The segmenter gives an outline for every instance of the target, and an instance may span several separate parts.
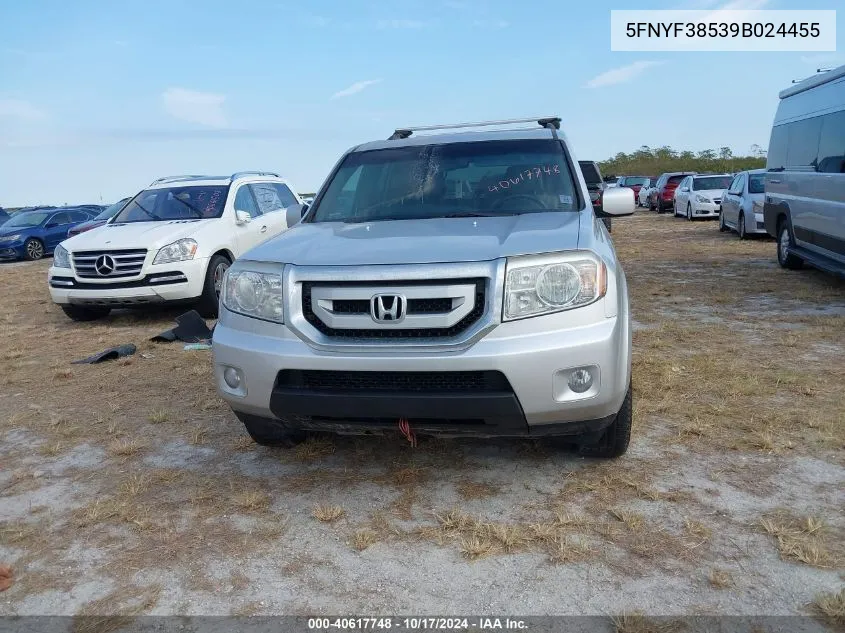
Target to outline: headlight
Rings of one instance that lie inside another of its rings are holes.
[[[756,214],[761,214],[764,212],[764,208],[762,204],[756,201],[752,203],[752,211]]]
[[[11,235],[0,237],[0,242],[6,243],[7,242],[12,242],[17,241],[21,238],[21,234],[15,234]]]
[[[710,198],[704,196],[698,195],[696,195],[696,201],[702,203],[711,203],[711,202]]]
[[[605,295],[607,283],[606,266],[596,255],[585,251],[513,258],[508,258],[505,287],[503,320],[507,321],[566,310],[590,304]]]
[[[225,307],[230,311],[256,318],[280,323],[284,323],[283,312],[282,278],[280,273],[268,273],[245,270],[235,270],[229,269],[225,274],[221,299]]]
[[[197,249],[197,241],[188,238],[176,241],[161,248],[156,255],[152,264],[159,264],[187,260],[193,259]]]
[[[54,250],[53,261],[53,266],[57,268],[70,268],[70,259],[68,251],[59,244]]]

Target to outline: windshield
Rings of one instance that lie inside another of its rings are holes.
[[[727,189],[733,177],[729,176],[716,176],[712,177],[695,178],[693,182],[693,190],[712,190]]]
[[[670,186],[674,187],[678,185],[683,180],[688,176],[686,175],[675,175],[677,176],[672,176],[667,179],[666,186]]]
[[[107,220],[111,218],[117,214],[122,208],[126,204],[127,200],[125,199],[108,207],[92,219],[95,220]]]
[[[579,200],[567,159],[559,141],[538,139],[462,143],[401,147],[352,153],[348,155],[334,175],[324,195],[319,199],[309,222],[351,222],[513,214],[554,211],[574,211],[579,209]]]
[[[648,179],[644,177],[631,177],[623,179],[623,186],[628,187],[645,185],[648,181]]]
[[[130,201],[115,217],[113,223],[122,223],[217,218],[222,215],[230,185],[200,186],[183,185],[166,188],[158,188],[143,191]]]
[[[749,174],[748,187],[748,192],[751,194],[759,194],[765,192],[765,173],[755,173],[753,174]]]
[[[47,212],[35,213],[31,212],[29,213],[17,214],[2,225],[4,229],[15,227],[33,227],[41,225],[50,214],[51,216],[51,212]]]

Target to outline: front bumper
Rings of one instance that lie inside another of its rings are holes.
[[[10,242],[0,243],[0,260],[8,260],[6,261],[22,259],[25,257],[24,241],[19,241],[17,242]]]
[[[81,278],[75,275],[72,269],[51,267],[48,272],[48,286],[53,303],[115,307],[180,302],[198,298],[202,294],[208,258],[190,260],[152,266],[146,266],[139,277],[131,280],[116,280],[109,282],[97,279]],[[168,281],[176,278],[179,273],[185,281]]]
[[[214,331],[213,346],[215,379],[221,396],[238,413],[279,420],[287,427],[357,433],[395,427],[399,418],[407,418],[416,430],[451,435],[500,436],[566,435],[600,431],[612,422],[623,402],[629,385],[631,356],[630,324],[627,310],[614,317],[605,317],[602,301],[592,306],[562,313],[499,324],[483,338],[464,351],[440,352],[328,352],[313,348],[284,325],[268,323],[234,314],[221,307],[221,315]],[[466,374],[488,374],[496,376],[485,388],[471,392],[456,388],[453,382],[426,392],[423,382],[464,380]],[[583,394],[574,393],[566,383],[572,369],[579,367],[589,367],[594,377],[593,385]],[[309,374],[329,376],[328,386],[318,391],[294,377]],[[233,390],[224,380],[224,371],[229,366],[240,372],[241,384]],[[587,324],[582,316],[570,317],[581,310],[602,316]],[[353,376],[353,384],[338,381],[338,376]],[[578,325],[566,327],[567,320]]]
[[[718,203],[714,202],[707,203],[699,202],[692,202],[691,205],[692,214],[693,218],[718,218],[721,212],[721,202]]]
[[[767,233],[765,225],[764,213],[760,212],[761,213],[754,213],[754,223],[750,222],[750,221],[746,223],[746,232],[750,234],[765,234]]]

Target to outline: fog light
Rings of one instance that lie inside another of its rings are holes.
[[[229,387],[233,389],[237,389],[241,383],[241,372],[237,369],[233,367],[226,367],[223,373],[224,380]]]
[[[593,377],[590,371],[584,368],[573,370],[571,373],[568,380],[568,385],[571,390],[576,393],[583,393],[589,390],[593,383]]]

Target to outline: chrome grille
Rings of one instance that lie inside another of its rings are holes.
[[[472,326],[483,316],[486,302],[487,279],[438,279],[424,282],[322,283],[304,282],[302,289],[302,313],[309,324],[326,336],[343,338],[408,339],[450,337],[458,335]],[[378,294],[396,295],[404,298],[405,311],[397,321],[378,322],[373,318],[371,298]]]
[[[83,278],[111,279],[137,276],[141,274],[147,253],[147,249],[128,249],[120,250],[82,251],[72,253],[74,268],[78,277]],[[103,273],[104,267],[100,266],[98,271],[98,262],[105,262],[109,263],[113,262],[113,269],[109,272]]]

